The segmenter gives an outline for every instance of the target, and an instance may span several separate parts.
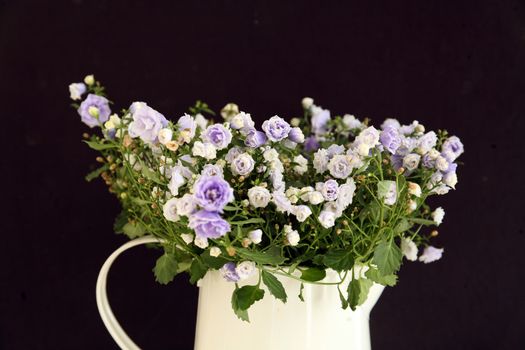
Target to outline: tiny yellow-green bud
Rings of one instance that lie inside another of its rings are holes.
[[[84,81],[85,84],[89,86],[93,85],[95,83],[95,79],[93,74],[85,76]]]

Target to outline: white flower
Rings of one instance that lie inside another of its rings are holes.
[[[280,191],[284,190],[285,186],[285,184],[283,180],[283,173],[279,170],[271,170],[270,173],[270,179],[272,183],[272,186],[275,191]]]
[[[179,189],[186,181],[180,171],[177,171],[173,170],[172,169],[170,182],[168,184],[168,188],[173,196],[178,196],[178,191]]]
[[[116,127],[120,126],[121,122],[121,120],[118,116],[117,114],[112,114],[107,122],[104,123],[104,128],[107,130],[115,129]]]
[[[188,244],[192,243],[194,239],[194,235],[190,233],[184,233],[180,235],[182,236],[181,237],[186,244]]]
[[[193,213],[196,209],[196,204],[194,198],[192,194],[186,193],[184,196],[178,199],[176,204],[177,210],[178,215],[183,216],[188,216]]]
[[[248,233],[248,236],[251,242],[255,244],[259,244],[262,240],[262,230],[258,229],[254,230],[253,230]]]
[[[196,126],[203,130],[206,129],[208,122],[208,121],[202,114],[198,113],[199,114],[196,114],[194,119]]]
[[[319,214],[318,219],[321,225],[325,228],[329,228],[334,226],[336,217],[334,212],[326,210],[324,210]]]
[[[435,146],[437,142],[437,136],[434,131],[430,131],[420,138],[418,140],[418,152],[421,154],[425,154],[435,147]],[[419,126],[422,127],[422,125]]]
[[[397,189],[396,182],[394,181],[389,180],[385,180],[378,183],[378,198],[383,199],[385,204],[390,205],[394,205],[397,200]]]
[[[328,169],[331,175],[336,178],[340,179],[344,179],[348,177],[352,171],[353,168],[349,161],[348,156],[344,155],[334,155],[332,159],[328,162]]]
[[[254,262],[250,261],[243,261],[236,266],[236,272],[240,279],[245,279],[251,276],[256,270],[256,266]]]
[[[312,213],[311,209],[308,206],[304,205],[301,205],[294,207],[292,212],[296,217],[299,222],[304,222]]]
[[[85,76],[84,81],[85,84],[89,86],[93,85],[95,82],[94,75],[90,74],[92,75],[89,75]]]
[[[337,199],[336,200],[336,204],[339,211],[343,211],[352,203],[354,195],[356,188],[355,182],[353,178],[348,178],[346,183],[339,186]]]
[[[316,205],[322,203],[324,200],[323,194],[321,192],[317,191],[313,191],[309,193],[308,200],[311,204]]]
[[[205,237],[200,237],[196,236],[194,240],[194,244],[198,247],[202,249],[206,249],[209,245],[208,239]]]
[[[401,250],[404,256],[410,261],[416,261],[417,259],[418,250],[416,245],[411,239],[407,238],[402,238],[401,241]]]
[[[432,246],[429,246],[424,249],[423,254],[419,257],[419,261],[420,261],[426,264],[426,263],[430,263],[439,260],[442,256],[444,250],[443,248],[439,249]]]
[[[343,122],[348,129],[359,129],[363,127],[363,125],[354,115],[346,114],[343,117]]]
[[[179,216],[177,212],[177,198],[171,198],[164,204],[163,209],[163,214],[166,219],[170,221],[175,222],[179,220]]]
[[[158,138],[159,142],[164,145],[170,141],[171,141],[173,136],[173,132],[171,129],[167,128],[164,128],[159,131]]]
[[[209,252],[210,256],[214,257],[218,257],[221,253],[221,252],[220,248],[216,247],[211,247]]]
[[[208,176],[218,176],[223,177],[223,169],[220,164],[222,164],[218,160],[216,164],[206,164],[203,168],[201,172],[201,175]]]
[[[438,151],[435,149],[431,149],[428,153],[428,157],[432,160],[436,160],[440,155],[439,151]]]
[[[316,173],[324,173],[328,168],[328,161],[329,163],[328,153],[326,149],[319,149],[314,155],[313,165],[315,170],[316,170]]]
[[[290,122],[290,125],[293,127],[298,127],[300,124],[301,119],[297,118],[292,118]]]
[[[239,113],[239,108],[237,104],[233,103],[227,103],[222,109],[220,113],[223,118],[227,121],[228,121],[234,116]]]
[[[270,192],[265,188],[260,186],[254,186],[248,190],[248,197],[251,205],[256,208],[262,208],[267,206],[271,198]]]
[[[363,130],[362,130],[356,138],[356,142],[359,144],[363,144],[367,146],[369,147],[367,148],[372,148],[379,144],[379,138],[380,136],[379,131],[372,126],[371,126],[367,128]]]
[[[441,207],[437,207],[431,214],[431,216],[433,220],[436,224],[436,226],[439,226],[443,221],[445,214],[445,212],[443,208]]]
[[[411,199],[408,202],[408,212],[410,213],[414,211],[417,207],[417,202]]]
[[[246,153],[242,153],[236,157],[235,158],[231,163],[231,170],[233,174],[245,176],[249,174],[254,169],[255,163],[254,159],[252,158],[250,154]]]
[[[293,230],[291,226],[289,225],[284,225],[284,231],[286,235],[286,239],[289,245],[291,246],[295,246],[299,243],[300,239],[300,236],[297,230]]]
[[[289,187],[286,191],[285,193],[288,198],[293,204],[297,203],[298,199],[299,189],[294,187]]]
[[[458,181],[457,174],[454,172],[450,172],[443,175],[443,180],[444,184],[454,189]]]
[[[192,154],[195,156],[200,156],[209,160],[217,158],[216,157],[216,149],[212,144],[208,143],[203,143],[200,141],[196,141],[193,146],[192,150]]]
[[[408,188],[408,193],[415,196],[416,197],[420,197],[422,192],[420,187],[419,184],[412,182],[407,182]]]
[[[309,170],[308,169],[307,163],[308,165],[308,160],[301,155],[300,155],[293,157],[293,162],[297,164],[293,167],[293,169],[297,174],[302,175]]]
[[[264,150],[263,156],[266,161],[270,163],[276,161],[280,161],[279,158],[279,154],[274,148],[270,148],[265,151]]]
[[[231,163],[236,157],[242,153],[243,153],[243,150],[239,147],[236,146],[229,149],[225,158],[225,159],[227,163]]]
[[[436,168],[441,171],[447,171],[449,167],[449,162],[441,155],[436,158]]]
[[[418,167],[421,156],[419,154],[411,153],[410,153],[403,158],[403,166],[406,170],[410,172],[415,170]]]
[[[305,187],[301,188],[298,195],[302,201],[309,201],[309,199],[310,193],[314,191],[314,188],[310,186]]]
[[[272,194],[272,202],[276,205],[278,213],[279,212],[284,212],[288,214],[292,212],[293,210],[293,206],[290,201],[282,191],[274,191]]]
[[[81,95],[85,93],[86,92],[86,88],[85,84],[81,83],[73,83],[69,85],[70,98],[73,100],[79,100],[81,99]]]
[[[304,97],[301,102],[302,106],[304,109],[308,109],[313,105],[314,101],[312,98],[308,97]]]

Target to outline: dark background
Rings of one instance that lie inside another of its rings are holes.
[[[112,232],[112,221],[120,209],[117,200],[107,192],[102,181],[87,184],[83,178],[93,164],[96,153],[80,142],[82,133],[89,131],[69,104],[67,85],[93,72],[106,86],[118,109],[141,99],[174,120],[198,99],[204,99],[216,110],[232,100],[260,121],[276,113],[288,118],[300,113],[300,98],[310,96],[334,114],[352,113],[379,123],[386,117],[396,117],[405,123],[417,119],[430,129],[445,128],[462,138],[466,149],[456,191],[432,201],[448,211],[435,244],[446,247],[443,260],[433,264],[404,264],[397,287],[386,290],[370,316],[373,349],[525,349],[525,309],[522,298],[525,236],[524,197],[525,30],[525,3],[516,1],[425,1],[380,3],[375,1],[314,3],[275,1],[176,2],[172,1],[80,1],[19,2],[0,0],[0,117],[1,147],[0,340],[1,349],[116,349],[97,312],[94,289],[98,270],[107,256],[127,239]],[[170,286],[156,285],[151,270],[158,253],[141,247],[124,255],[112,269],[109,292],[114,312],[134,340],[145,349],[191,349],[193,342],[198,288],[189,285],[186,276],[178,276]]]

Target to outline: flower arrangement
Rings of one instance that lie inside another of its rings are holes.
[[[303,115],[288,122],[279,116],[270,117],[258,130],[249,113],[240,111],[236,104],[229,103],[220,112],[224,122],[214,123],[203,115],[214,115],[207,105],[200,101],[176,121],[169,121],[160,113],[143,102],[135,102],[120,113],[112,114],[103,86],[90,75],[82,83],[70,84],[70,93],[82,121],[91,128],[99,127],[102,134],[84,135],[87,145],[101,154],[96,159],[102,165],[85,177],[89,181],[100,176],[120,201],[123,209],[115,221],[114,230],[133,239],[148,233],[158,237],[164,250],[153,270],[157,281],[165,285],[181,272],[189,273],[191,283],[197,282],[211,269],[220,270],[225,279],[235,284],[231,305],[238,318],[248,321],[248,308],[265,295],[261,282],[274,297],[286,303],[288,296],[277,276],[287,276],[305,283],[323,283],[327,268],[338,271],[342,283],[336,284],[343,308],[354,309],[364,302],[372,283],[395,286],[402,259],[427,263],[440,259],[443,251],[428,244],[438,231],[423,229],[427,226],[439,226],[445,216],[442,207],[432,210],[425,202],[430,195],[442,195],[455,188],[457,160],[464,150],[460,139],[442,130],[425,132],[425,127],[416,121],[402,126],[396,119],[386,119],[377,130],[368,119],[360,120],[350,114],[332,117],[330,111],[317,106],[311,98],[303,98]],[[258,284],[239,287],[237,282],[258,273]],[[352,275],[346,291],[340,288],[348,273]],[[364,273],[356,273],[353,266],[362,266]]]

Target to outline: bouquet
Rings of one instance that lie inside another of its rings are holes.
[[[403,259],[430,263],[441,258],[444,249],[430,245],[430,240],[439,233],[427,226],[440,226],[445,212],[441,207],[433,210],[425,202],[429,196],[446,194],[457,185],[456,160],[465,150],[459,138],[444,131],[425,131],[425,127],[416,121],[404,126],[394,119],[387,119],[376,129],[368,119],[360,120],[353,115],[333,116],[310,98],[302,99],[302,113],[289,121],[274,115],[257,128],[250,114],[242,111],[233,103],[229,103],[219,112],[224,121],[217,123],[206,117],[215,115],[208,105],[199,101],[178,119],[171,121],[144,102],[133,102],[129,108],[113,114],[103,86],[90,75],[83,82],[69,85],[70,93],[82,121],[91,128],[100,128],[99,134],[84,134],[84,143],[101,154],[96,159],[100,167],[87,175],[87,181],[100,177],[122,204],[122,211],[115,221],[114,230],[132,239],[148,233],[158,238],[163,250],[153,269],[157,282],[168,284],[179,273],[188,272],[191,283],[195,283],[211,269],[220,271],[225,280],[236,285],[231,299],[233,310],[241,320],[249,320],[247,309],[265,295],[261,282],[274,297],[286,303],[288,294],[277,276],[285,276],[307,283],[323,284],[327,269],[336,270],[342,283],[330,283],[339,290],[342,307],[354,309],[364,302],[373,283],[392,286],[397,282],[397,274]],[[239,287],[237,282],[258,274],[258,284]],[[346,289],[340,288],[347,277],[352,278]],[[356,274],[357,265],[365,272]]]

